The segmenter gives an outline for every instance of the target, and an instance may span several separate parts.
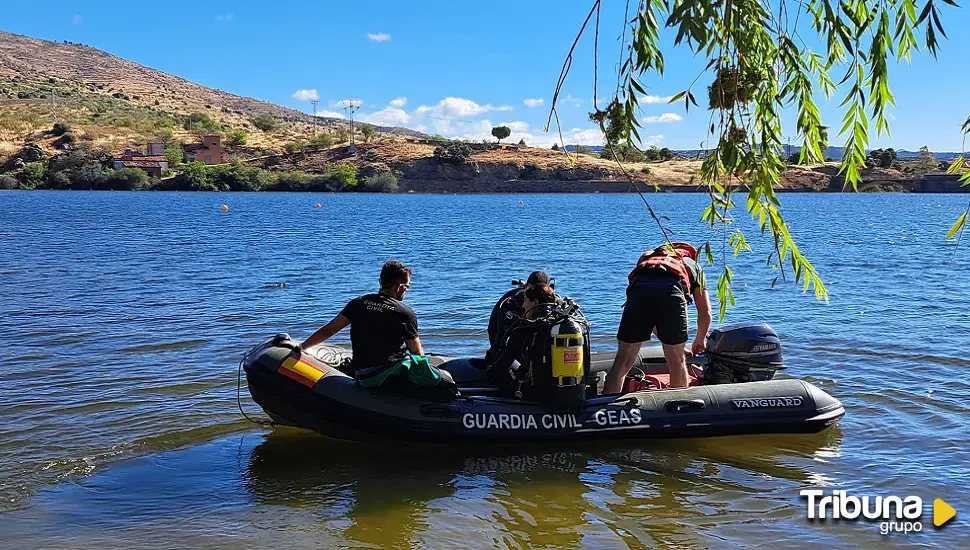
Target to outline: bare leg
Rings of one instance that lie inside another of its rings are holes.
[[[638,356],[641,347],[641,343],[631,343],[619,342],[617,352],[612,366],[607,375],[603,391],[604,394],[613,394],[620,393],[623,387],[623,383],[628,373],[634,364]]]
[[[673,388],[681,388],[688,387],[688,375],[685,350],[684,344],[672,345],[662,344],[665,359],[670,376],[670,386]]]

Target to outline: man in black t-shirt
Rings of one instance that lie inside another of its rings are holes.
[[[314,333],[299,346],[303,351],[323,342],[347,326],[351,326],[350,334],[353,351],[351,366],[355,374],[364,369],[372,370],[376,367],[390,367],[407,358],[409,353],[420,356],[425,355],[418,336],[417,318],[413,310],[401,301],[409,288],[412,270],[400,262],[388,261],[382,268],[380,278],[381,288],[379,292],[360,296],[351,300],[335,318]]]

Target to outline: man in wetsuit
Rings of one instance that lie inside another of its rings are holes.
[[[688,339],[688,303],[693,299],[698,315],[698,328],[690,350],[694,355],[705,351],[705,339],[712,320],[708,293],[702,282],[702,271],[696,261],[698,251],[688,243],[673,242],[643,253],[628,278],[627,298],[617,334],[618,350],[604,386],[603,394],[620,393],[627,374],[637,360],[642,343],[649,340],[654,332],[662,344],[664,356],[670,375],[670,386],[674,388],[687,387],[689,382],[685,346]]]
[[[545,272],[535,271],[530,274],[525,286],[511,289],[502,296],[493,308],[489,319],[487,332],[489,337],[490,347],[485,356],[486,364],[494,362],[502,351],[509,330],[516,320],[524,316],[523,303],[526,289],[531,285],[548,285],[551,279]]]
[[[548,326],[536,328],[529,320],[543,317],[553,309],[557,302],[557,296],[551,287],[545,284],[531,284],[522,289],[522,315],[525,319],[509,329],[501,350],[493,362],[487,362],[487,377],[498,383],[504,394],[513,395],[517,391],[523,390],[527,398],[536,398],[536,387],[522,387],[521,381],[533,381],[532,362],[535,357],[540,362],[547,351],[542,345],[547,340],[537,331],[545,329],[548,335]],[[516,376],[512,375],[512,370],[516,370]]]
[[[397,261],[389,261],[383,265],[380,276],[381,291],[352,299],[334,319],[315,332],[300,345],[302,351],[322,343],[347,326],[351,326],[350,338],[353,350],[351,368],[356,378],[378,375],[383,371],[408,358],[408,353],[423,357],[424,353],[418,334],[418,326],[415,312],[402,301],[410,286],[412,269]]]

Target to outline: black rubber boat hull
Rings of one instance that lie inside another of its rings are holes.
[[[770,433],[817,433],[839,420],[846,412],[838,400],[805,381],[791,379],[637,392],[589,399],[580,411],[555,411],[527,402],[486,395],[470,395],[442,404],[383,394],[359,387],[354,380],[319,359],[303,356],[301,365],[289,369],[282,364],[295,365],[296,357],[291,348],[267,343],[253,350],[243,362],[250,392],[254,400],[277,422],[313,430],[329,437],[348,440],[395,440],[436,443],[488,443],[569,440],[681,438]],[[482,385],[475,372],[468,372],[466,359],[445,364],[461,387]],[[612,361],[612,354],[593,354],[601,365]],[[340,354],[339,348],[329,348],[331,354]],[[293,373],[310,372],[309,378]]]

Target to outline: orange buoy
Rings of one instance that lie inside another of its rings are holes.
[[[228,205],[223,204],[221,207],[221,210],[224,212],[228,211],[229,209]]]
[[[317,209],[321,208],[321,204],[320,203],[316,203],[314,206],[314,208],[318,208]]]

